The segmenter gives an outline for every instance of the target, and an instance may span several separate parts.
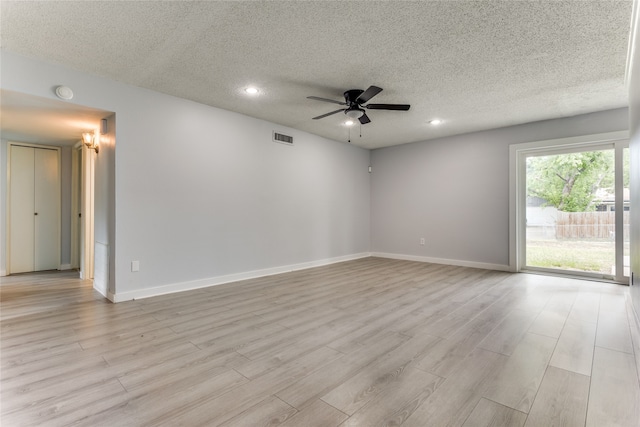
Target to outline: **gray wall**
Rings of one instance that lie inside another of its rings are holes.
[[[636,1],[634,5],[635,9],[635,30],[632,34],[633,38],[631,42],[634,47],[629,76],[628,75],[630,106],[630,137],[631,199],[630,215],[631,233],[631,270],[634,278],[634,282],[630,290],[632,298],[632,303],[640,320],[640,2]]]
[[[74,103],[115,112],[117,120],[117,139],[112,157],[106,165],[98,164],[115,183],[114,189],[105,188],[107,196],[100,206],[101,210],[114,209],[114,213],[103,212],[104,224],[96,226],[101,238],[109,237],[110,270],[115,277],[115,299],[127,299],[164,290],[168,291],[215,282],[219,277],[233,277],[250,272],[268,272],[281,267],[305,265],[355,256],[369,251],[370,205],[369,151],[226,111],[88,75],[2,51],[2,88],[52,99],[54,86],[65,84],[75,91]],[[296,144],[292,147],[272,142],[270,133],[275,129],[293,136]],[[131,272],[132,260],[140,260],[140,272]]]
[[[508,270],[509,256],[509,144],[607,132],[628,129],[628,109],[618,109],[608,111],[534,123],[374,150],[371,157],[373,169],[372,178],[372,252],[378,253],[402,255],[406,258],[419,258],[444,261],[457,264]],[[418,244],[421,237],[425,238],[425,246]]]
[[[6,274],[6,215],[7,187],[7,141],[3,139],[0,139],[0,275]]]

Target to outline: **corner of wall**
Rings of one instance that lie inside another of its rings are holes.
[[[640,319],[640,185],[640,0],[634,0],[631,24],[631,33],[629,45],[627,68],[627,81],[629,92],[630,148],[631,189],[630,214],[631,233],[630,238],[631,277],[633,278],[630,288],[630,293],[632,305],[635,311],[636,320]]]
[[[0,143],[0,237],[0,262],[0,276],[6,276],[6,231],[6,207],[7,163],[7,140],[1,138]]]

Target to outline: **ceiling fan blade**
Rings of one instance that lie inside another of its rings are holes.
[[[362,124],[366,124],[371,122],[371,121],[365,113],[359,119],[360,123]]]
[[[382,91],[382,88],[380,88],[375,86],[371,86],[366,90],[355,100],[358,104],[362,104],[367,102],[368,101],[380,92]]]
[[[335,114],[339,112],[342,112],[346,110],[344,109],[339,109],[334,111],[318,116],[313,118],[313,120],[321,119],[322,118]]]
[[[347,105],[345,102],[337,101],[330,99],[312,96],[308,96],[307,98],[310,99],[320,101],[333,103],[341,105]]]
[[[410,109],[410,105],[406,104],[369,104],[363,107],[370,109],[391,110],[395,110],[406,111]]]

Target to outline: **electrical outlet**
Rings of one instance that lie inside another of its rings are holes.
[[[425,245],[425,238],[423,237],[421,238],[420,239],[420,245]]]
[[[138,272],[140,268],[140,262],[136,260],[131,262],[131,271],[134,272]]]

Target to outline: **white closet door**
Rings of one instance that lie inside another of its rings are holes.
[[[59,268],[59,251],[58,246],[59,240],[58,236],[59,230],[59,204],[60,196],[58,187],[59,183],[58,172],[58,154],[57,150],[35,149],[35,181],[34,185],[35,201],[35,213],[34,217],[35,223],[35,271],[50,270]]]
[[[34,176],[35,153],[34,149],[29,147],[13,146],[11,150],[10,163],[10,192],[11,196],[10,217],[11,234],[10,247],[10,273],[17,273],[34,271],[35,234],[34,223],[35,201],[34,192],[35,174]]]
[[[59,268],[60,191],[59,170],[59,150],[11,145],[10,150],[10,223],[9,270],[11,274],[55,269]]]

